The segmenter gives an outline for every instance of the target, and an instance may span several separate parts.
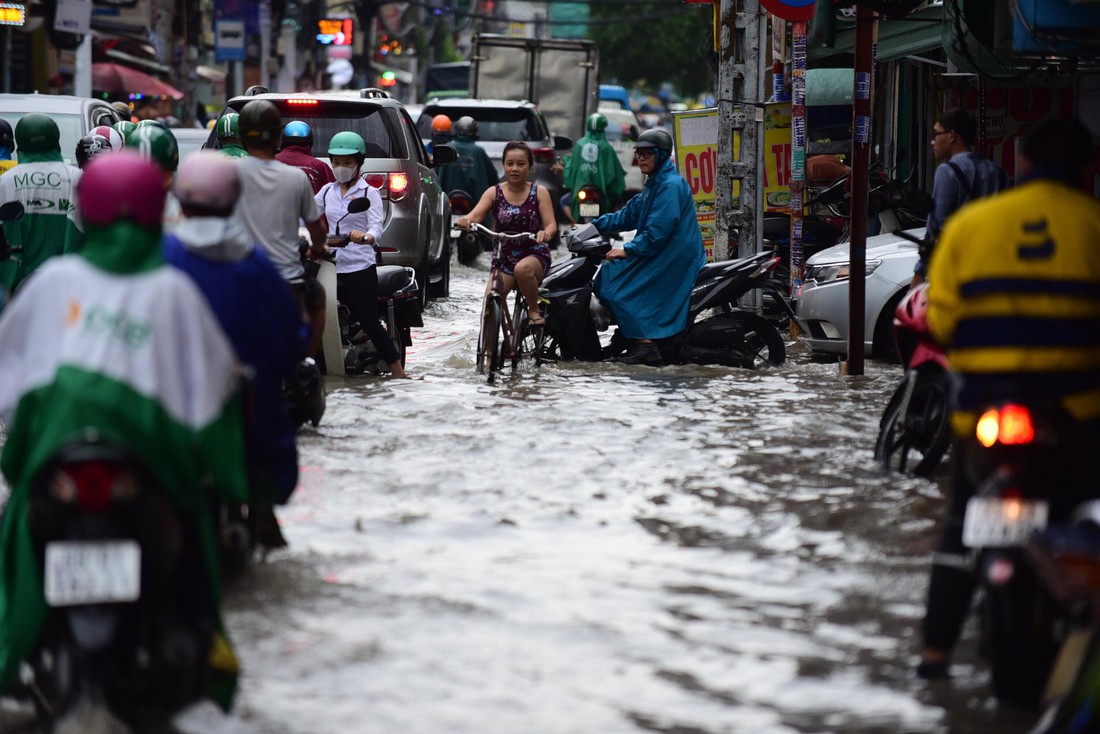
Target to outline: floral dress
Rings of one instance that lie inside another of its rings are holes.
[[[504,195],[501,184],[497,183],[492,214],[498,231],[507,233],[538,232],[544,227],[539,209],[536,184],[531,184],[528,197],[519,206],[509,203]],[[515,265],[528,256],[535,256],[542,265],[544,274],[549,271],[551,260],[550,247],[546,244],[537,242],[529,237],[524,239],[508,240],[502,243],[500,259],[497,264],[504,273],[514,277]]]

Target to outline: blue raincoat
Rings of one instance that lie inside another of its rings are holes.
[[[699,272],[705,264],[706,257],[689,186],[676,170],[671,160],[667,159],[647,181],[641,193],[635,196],[620,211],[599,217],[593,223],[600,232],[619,232],[636,228],[635,238],[624,246],[628,256],[624,259],[607,261],[602,265],[594,283],[594,290],[599,300],[613,312],[623,336],[633,339],[661,339],[674,336],[686,328],[691,292]]]

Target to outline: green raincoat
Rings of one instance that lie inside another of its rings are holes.
[[[606,139],[603,132],[588,131],[574,146],[572,153],[565,163],[563,175],[563,186],[573,192],[572,209],[574,220],[579,217],[579,201],[576,194],[584,185],[592,184],[598,187],[605,197],[621,197],[625,191],[625,172],[614,149]]]

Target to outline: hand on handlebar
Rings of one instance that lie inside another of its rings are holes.
[[[605,257],[608,260],[624,259],[628,257],[628,253],[626,252],[625,248],[614,248],[609,251]]]

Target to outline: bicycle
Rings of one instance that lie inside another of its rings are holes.
[[[502,245],[505,241],[527,238],[534,239],[535,233],[504,233],[496,232],[479,223],[471,223],[471,229],[487,235],[494,242],[490,273],[490,286],[483,303],[477,349],[476,367],[479,374],[488,374],[488,381],[493,383],[496,373],[502,369],[506,359],[510,359],[513,372],[523,357],[533,355],[536,365],[540,365],[545,336],[542,325],[532,326],[529,321],[527,301],[517,288],[512,313],[508,312],[499,265]]]

